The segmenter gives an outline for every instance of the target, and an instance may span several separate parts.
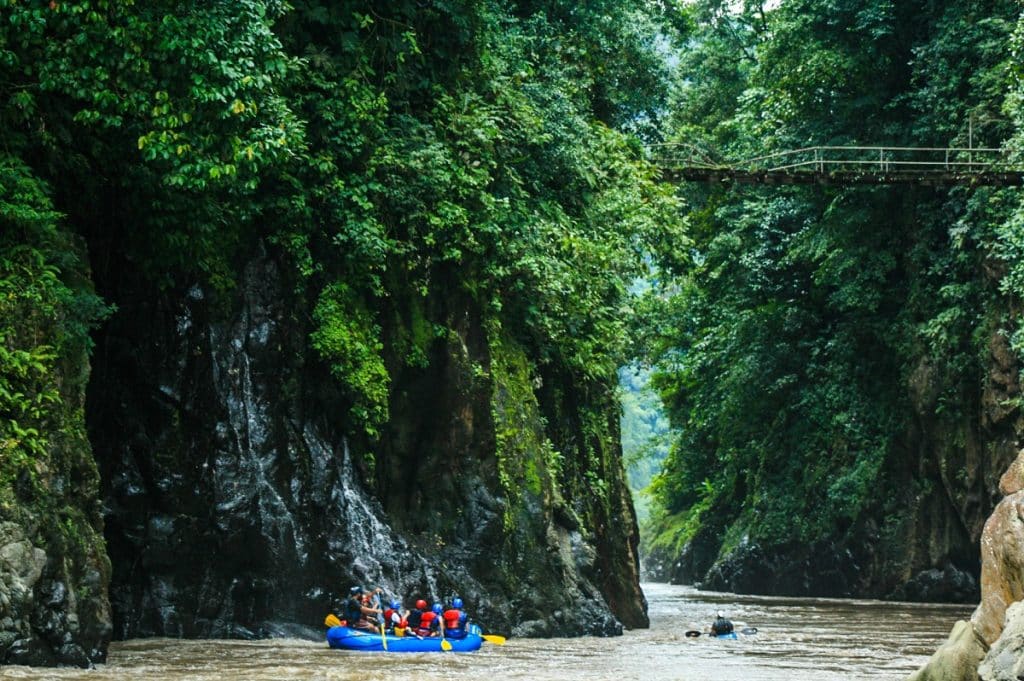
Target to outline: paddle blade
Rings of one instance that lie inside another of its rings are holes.
[[[505,644],[506,638],[502,636],[498,635],[493,635],[485,634],[481,637],[486,641],[494,644],[501,645]]]
[[[446,639],[442,638],[441,642],[441,646],[442,650],[446,651],[450,651],[452,650],[452,646],[450,642]]]
[[[325,618],[324,625],[328,627],[334,627],[342,625],[341,621],[333,614],[328,614]]]
[[[380,626],[381,634],[381,638],[383,649],[386,653],[388,649],[387,644],[387,639],[386,635],[385,626],[383,622],[381,622],[381,628]]]
[[[695,630],[690,630],[685,632],[685,636],[688,638],[695,638],[700,636],[702,632]]]

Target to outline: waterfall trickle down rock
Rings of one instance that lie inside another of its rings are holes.
[[[628,540],[636,531],[621,474],[612,478],[602,499],[590,498],[585,481],[553,478],[535,490],[496,475],[496,431],[528,434],[512,470],[547,476],[553,446],[544,433],[545,416],[529,392],[538,388],[526,373],[499,382],[480,373],[494,348],[469,300],[445,299],[446,309],[429,313],[454,330],[432,346],[429,367],[389,365],[392,383],[391,418],[374,449],[345,416],[350,406],[309,342],[313,321],[300,288],[286,279],[274,258],[264,254],[249,260],[229,293],[193,284],[166,292],[126,265],[111,295],[120,311],[97,339],[97,366],[90,389],[89,425],[104,482],[108,543],[114,566],[111,594],[117,636],[254,637],[298,632],[315,639],[324,616],[356,582],[405,598],[446,599],[458,594],[493,632],[529,635],[613,635],[623,630],[610,605],[629,616],[632,627],[646,624]],[[569,447],[581,442],[574,402],[557,389],[550,407]],[[494,401],[509,385],[524,393],[530,409],[508,409],[497,424]],[[622,466],[609,444],[590,443],[602,468]],[[512,508],[507,485],[523,488],[518,506]],[[589,464],[581,460],[568,468],[583,476]],[[523,349],[514,349],[517,364],[529,365]],[[565,459],[584,455],[565,448]],[[371,476],[370,451],[379,472]]]
[[[411,549],[405,540],[395,534],[383,520],[383,507],[368,496],[357,479],[347,441],[343,441],[339,453],[327,457],[335,466],[338,484],[333,486],[328,510],[336,520],[337,526],[328,545],[328,559],[336,564],[348,566],[351,576],[362,585],[383,587],[387,593],[399,595],[419,591],[425,594],[438,594],[437,578],[428,560]],[[307,442],[312,452],[317,448],[323,449],[323,444],[308,433]]]
[[[266,392],[271,387],[268,381],[254,379],[251,354],[267,353],[274,323],[269,309],[254,301],[246,299],[241,312],[230,325],[210,325],[210,350],[212,357],[213,382],[227,417],[226,429],[232,442],[219,453],[213,468],[217,515],[224,520],[243,514],[250,514],[262,541],[282,558],[301,564],[307,551],[304,539],[294,516],[282,495],[287,489],[278,490],[275,477],[279,454],[270,438],[271,410],[274,406]],[[230,523],[221,527],[228,531]]]
[[[106,486],[110,548],[115,567],[113,594],[117,636],[259,636],[280,631],[284,621],[316,626],[354,580],[384,587],[392,593],[439,594],[437,568],[389,528],[382,509],[360,483],[344,433],[327,416],[342,409],[330,399],[317,370],[306,367],[307,330],[301,318],[293,317],[275,263],[263,257],[246,267],[231,305],[216,300],[200,286],[191,286],[180,297],[163,299],[140,284],[134,299],[120,301],[123,313],[100,341],[101,364],[94,378],[92,423]]]
[[[287,397],[274,391],[273,361],[274,347],[287,333],[279,325],[282,302],[271,296],[245,298],[241,311],[229,326],[211,325],[212,368],[221,401],[227,408],[228,430],[233,436],[232,455],[218,461],[217,474],[223,476],[216,486],[223,496],[217,510],[236,512],[248,506],[255,507],[261,537],[267,544],[267,552],[304,570],[328,565],[324,575],[339,574],[369,584],[384,586],[391,594],[414,590],[437,593],[437,579],[428,561],[416,553],[385,524],[383,508],[365,490],[356,473],[347,438],[317,414],[303,411],[288,403],[288,419],[275,421],[274,411]],[[308,535],[308,518],[296,517],[319,507],[326,526],[326,546],[313,547],[314,538]],[[327,586],[343,593],[346,585],[335,583]],[[247,490],[254,498],[238,498]],[[287,441],[282,451],[275,442]]]

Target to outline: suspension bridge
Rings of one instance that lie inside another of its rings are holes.
[[[718,163],[685,144],[668,143],[650,146],[650,160],[662,169],[668,179],[695,182],[783,185],[790,184],[851,185],[877,185],[892,184],[938,186],[1024,186],[1024,163],[1014,160],[1006,149],[973,147],[957,148],[878,146],[817,146],[779,152],[732,163]]]

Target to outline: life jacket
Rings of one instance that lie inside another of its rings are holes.
[[[732,633],[734,628],[732,622],[724,618],[719,618],[712,624],[712,633],[716,635],[720,635]]]
[[[416,629],[416,634],[420,636],[429,636],[433,630],[437,628],[437,614],[431,611],[427,611],[422,613],[419,626]]]
[[[420,627],[421,622],[421,618],[424,613],[424,611],[417,609],[413,609],[409,614],[407,620],[409,628],[416,629]]]
[[[452,608],[445,611],[443,614],[444,623],[446,631],[451,630],[457,630],[463,628],[465,617],[461,610]]]
[[[404,629],[409,625],[406,619],[401,617],[400,613],[397,609],[388,608],[384,613],[384,620],[389,628],[400,628]]]
[[[445,635],[452,638],[464,638],[467,633],[465,625],[467,618],[465,613],[458,609],[452,608],[445,611],[442,616],[444,620],[445,630]]]

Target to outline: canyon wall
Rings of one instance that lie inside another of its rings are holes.
[[[263,252],[244,264],[235,290],[221,294],[198,285],[163,292],[119,262],[104,292],[118,304],[119,313],[99,334],[89,397],[89,424],[107,502],[107,543],[114,568],[111,593],[116,636],[262,636],[296,632],[310,636],[352,583],[376,584],[405,599],[462,596],[472,614],[492,630],[517,635],[610,635],[647,622],[637,576],[635,519],[621,470],[615,404],[610,388],[591,393],[536,370],[514,340],[485,326],[469,301],[407,299],[383,316],[392,396],[389,420],[376,443],[339,425],[345,406],[320,359],[309,349],[309,306],[271,254]],[[396,350],[415,318],[427,317],[450,331],[425,343],[426,361],[410,367]],[[587,428],[578,421],[591,412],[603,415],[605,430]]]

